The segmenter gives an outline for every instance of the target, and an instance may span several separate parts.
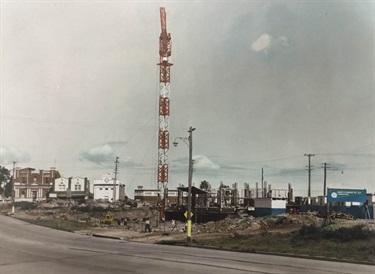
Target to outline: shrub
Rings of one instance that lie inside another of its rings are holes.
[[[353,240],[366,240],[375,237],[375,232],[372,232],[368,230],[364,229],[364,225],[357,225],[353,227],[342,227],[335,230],[332,230],[324,231],[323,236],[323,238],[337,240],[343,242],[347,242]]]
[[[300,229],[298,234],[293,237],[293,238],[306,240],[309,241],[313,241],[321,239],[321,229],[314,224],[310,225],[308,225],[304,224]]]

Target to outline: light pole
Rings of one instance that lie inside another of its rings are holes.
[[[115,170],[114,172],[115,174],[113,186],[113,201],[114,207],[115,209],[116,197],[116,191],[117,175],[118,172],[117,167],[119,162],[118,161],[119,157],[117,155],[115,163]]]
[[[16,162],[14,160],[13,163],[13,169],[12,184],[12,194],[11,192],[12,196],[11,195],[12,199],[12,214],[16,213],[15,212],[15,204],[14,206],[15,202],[15,166]]]
[[[173,141],[174,147],[178,145],[177,139],[180,139],[184,141],[189,147],[189,162],[188,181],[188,200],[187,221],[187,244],[191,244],[191,219],[192,195],[191,191],[192,185],[193,167],[192,152],[193,148],[193,144],[192,133],[195,129],[190,126],[189,131],[189,137],[187,138],[180,137],[176,137],[174,143]]]

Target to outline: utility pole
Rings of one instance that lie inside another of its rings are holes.
[[[261,173],[261,179],[262,193],[262,198],[266,197],[264,195],[264,181],[263,172],[263,168],[262,166]]]
[[[193,137],[192,133],[195,129],[190,126],[189,133],[189,166],[188,185],[188,199],[187,226],[187,243],[190,244],[191,242],[191,219],[192,195],[192,186],[193,166],[193,161],[192,157],[193,145]]]
[[[311,198],[311,157],[316,155],[314,154],[305,154],[303,155],[308,157],[308,204],[310,204]]]
[[[176,137],[174,143],[173,141],[173,145],[176,147],[178,144],[177,139],[180,139],[184,141],[189,147],[189,161],[188,182],[188,207],[187,212],[184,212],[188,215],[186,217],[187,219],[187,239],[186,241],[188,245],[191,243],[191,230],[192,198],[192,188],[193,166],[193,161],[192,157],[193,145],[193,136],[192,132],[196,129],[190,126],[189,131],[189,136],[188,138],[184,137]],[[221,182],[220,189],[220,197],[221,195],[222,183]]]
[[[325,163],[322,163],[324,170],[324,188],[323,193],[325,198],[326,196],[327,182],[326,183],[327,175],[327,168],[331,168],[329,167],[329,163],[328,165],[325,161]]]
[[[14,206],[15,200],[15,182],[14,184],[15,178],[15,166],[16,162],[14,160],[13,162],[13,169],[12,184],[12,194],[11,192],[12,196],[12,214],[16,213],[15,212],[15,208]]]
[[[116,157],[115,166],[115,175],[113,185],[113,203],[115,203],[116,199],[116,190],[117,174],[117,166],[119,162],[118,161],[119,157]]]

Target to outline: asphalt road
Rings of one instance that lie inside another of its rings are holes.
[[[188,273],[223,274],[252,273],[367,273],[375,273],[375,266],[314,260],[267,255],[231,252],[183,247],[135,243],[117,240],[90,237],[32,225],[6,216],[0,216],[0,274],[31,273],[60,273],[64,274],[83,273],[98,274],[109,273],[113,274],[120,273],[175,273],[179,274]]]

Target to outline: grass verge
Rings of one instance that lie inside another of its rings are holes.
[[[25,221],[29,223],[42,226],[60,230],[71,232],[93,228],[90,226],[90,224],[73,221],[69,220],[61,219],[54,219],[48,220],[44,219],[38,220],[22,219],[20,220]]]
[[[222,249],[254,253],[258,252],[283,254],[288,255],[307,256],[355,262],[371,264],[375,264],[375,232],[366,230],[361,227],[355,227],[343,230],[343,229],[332,230],[312,226],[308,227],[302,227],[299,232],[291,233],[276,233],[236,234],[215,238],[193,237],[193,244],[196,246]],[[182,244],[175,241],[173,243],[164,241],[162,244]]]

